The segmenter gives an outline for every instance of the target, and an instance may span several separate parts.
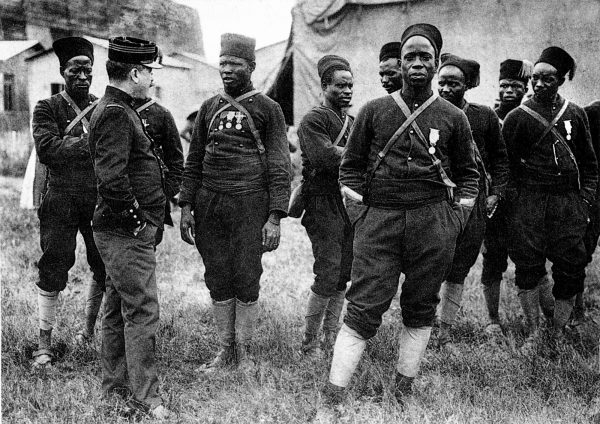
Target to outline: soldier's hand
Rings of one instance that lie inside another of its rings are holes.
[[[495,211],[499,201],[499,196],[497,195],[491,195],[486,198],[486,210],[488,217],[491,217]]]
[[[191,212],[191,205],[187,204],[181,208],[180,231],[182,240],[189,244],[194,245],[195,243],[195,223],[194,218]]]
[[[267,252],[275,250],[279,246],[280,238],[280,227],[279,220],[272,217],[271,215],[264,225],[262,229],[262,240],[263,250]]]

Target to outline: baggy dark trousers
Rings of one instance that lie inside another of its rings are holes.
[[[588,208],[579,194],[575,191],[563,193],[550,193],[537,191],[525,186],[519,190],[518,198],[514,201],[511,224],[514,241],[509,247],[509,254],[516,266],[516,285],[521,289],[527,290],[535,288],[540,278],[546,273],[545,266],[546,258],[552,262],[552,274],[554,282],[553,294],[556,299],[568,299],[583,291],[587,258],[584,237],[587,225]]]
[[[315,278],[311,290],[320,296],[331,297],[338,291],[345,290],[351,276],[353,231],[347,214],[342,202],[341,196],[332,194],[333,195],[318,195],[308,197],[305,212],[301,222],[305,228],[310,240],[315,261],[313,267]]]
[[[105,267],[94,241],[91,223],[97,199],[96,193],[68,193],[50,187],[44,196],[38,212],[38,216],[40,220],[40,244],[43,253],[38,263],[39,275],[38,287],[45,291],[61,291],[65,289],[68,279],[68,272],[75,262],[76,240],[78,230],[82,234],[86,248],[87,261],[93,274],[93,279],[103,287],[106,276]]]
[[[584,238],[587,256],[587,263],[591,263],[593,254],[597,246],[598,241],[600,237],[600,208],[597,203],[592,206],[590,213],[590,221],[588,224]]]
[[[485,233],[486,225],[486,200],[485,195],[479,195],[475,205],[469,216],[465,228],[458,237],[451,269],[446,279],[449,283],[458,284],[463,284],[471,268],[475,263],[480,252]]]
[[[104,303],[104,317],[102,327],[102,365],[103,377],[102,386],[103,392],[108,393],[126,387],[130,387],[135,400],[145,407],[152,408],[160,404],[161,400],[158,394],[158,382],[155,355],[156,337],[159,321],[159,308],[155,270],[156,262],[154,246],[157,226],[147,223],[145,228],[136,236],[122,229],[94,233],[94,237],[107,269],[106,292]]]
[[[263,251],[262,240],[262,229],[268,218],[269,196],[266,191],[237,196],[211,191],[202,187],[197,191],[194,211],[196,236],[195,236],[196,245],[204,263],[206,284],[214,301],[224,301],[235,297],[245,303],[256,301],[259,297],[260,281],[263,270],[261,260]]]
[[[511,241],[509,234],[509,209],[510,205],[505,201],[501,200],[492,218],[487,220],[484,239],[482,252],[483,258],[483,265],[481,279],[482,284],[486,285],[490,285],[495,282],[502,280],[502,275],[506,270],[508,266],[508,246]]]
[[[354,260],[352,268],[352,282],[346,297],[349,302],[344,320],[345,324],[356,331],[364,338],[374,337],[382,321],[382,315],[387,311],[398,289],[400,273],[404,273],[406,277],[402,287],[400,302],[404,324],[408,327],[432,326],[434,320],[440,287],[451,265],[457,238],[461,228],[461,219],[446,200],[410,210],[391,210],[372,207],[355,223]]]

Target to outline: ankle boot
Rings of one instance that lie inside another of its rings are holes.
[[[408,377],[396,372],[395,381],[395,387],[394,394],[396,399],[400,406],[404,406],[407,397],[412,394],[412,385],[415,377]]]
[[[551,319],[554,314],[555,299],[552,293],[553,284],[546,274],[540,280],[538,284],[539,290],[539,303],[542,311],[544,315],[547,319]]]
[[[236,299],[232,298],[225,301],[213,301],[212,306],[213,315],[217,330],[220,348],[219,352],[211,362],[201,367],[198,371],[207,372],[214,372],[216,369],[224,367],[233,363],[235,359],[235,324],[236,312],[235,305]]]
[[[345,296],[345,290],[336,291],[336,294],[329,298],[323,322],[323,337],[321,343],[321,348],[325,350],[332,350],[338,330],[339,321],[344,304]]]
[[[487,282],[482,281],[483,289],[484,296],[487,308],[490,325],[500,325],[499,314],[499,304],[500,298],[501,280],[496,280]]]
[[[250,348],[258,312],[258,306],[257,301],[245,303],[236,298],[235,311],[236,309],[235,323],[236,345],[236,353],[238,368],[245,372],[254,369],[255,363],[252,357]]]
[[[554,329],[558,332],[562,332],[570,317],[573,310],[575,300],[575,296],[568,299],[556,299],[555,304],[553,319]]]
[[[306,324],[304,338],[302,342],[301,351],[304,354],[311,357],[319,357],[321,352],[319,344],[318,333],[329,301],[329,297],[322,296],[315,293],[311,290],[309,295],[305,320]]]

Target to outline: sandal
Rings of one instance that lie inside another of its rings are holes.
[[[51,350],[46,348],[43,348],[33,352],[32,357],[33,357],[32,368],[37,369],[47,368],[52,366],[52,362],[54,358],[54,354]]]

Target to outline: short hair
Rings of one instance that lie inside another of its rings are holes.
[[[346,67],[340,66],[336,66],[334,65],[326,70],[323,74],[321,78],[321,84],[323,84],[328,85],[332,83],[334,74],[337,71],[347,71],[351,73],[353,75],[351,70],[350,70]]]
[[[141,71],[143,69],[143,65],[137,64],[132,64],[114,61],[109,59],[106,63],[106,68],[109,80],[122,81],[126,81],[127,77],[132,69],[137,69]]]

